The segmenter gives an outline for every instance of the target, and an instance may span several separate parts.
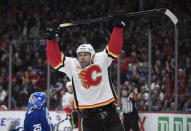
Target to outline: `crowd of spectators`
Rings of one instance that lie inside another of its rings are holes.
[[[38,0],[40,1],[32,0],[28,1],[22,0],[19,1],[13,0],[8,1],[2,0],[0,4],[0,93],[0,109],[7,109],[8,104],[9,60],[9,53],[12,48],[12,97],[11,101],[12,105],[12,109],[25,109],[28,101],[28,97],[35,91],[47,91],[47,67],[48,63],[46,58],[45,47],[45,41],[43,38],[44,28],[48,21],[55,21],[61,23],[106,16],[112,15],[113,10],[123,10],[126,12],[130,12],[155,8],[164,7],[168,8],[177,15],[181,22],[179,28],[179,40],[178,44],[179,48],[178,61],[178,104],[177,111],[191,112],[191,52],[189,51],[191,48],[191,32],[189,23],[191,22],[190,11],[189,7],[190,1],[179,1],[175,2],[159,0],[154,2],[143,0],[141,2],[137,0],[121,0],[117,1],[113,0],[98,0],[94,1],[86,0],[69,0],[65,1],[59,0]],[[152,37],[152,73],[151,95],[151,111],[175,111],[175,100],[174,83],[175,77],[174,73],[175,63],[174,38],[174,26],[166,16],[156,15],[129,18],[127,21],[127,29],[124,34],[124,46],[123,51],[120,57],[121,81],[121,86],[127,86],[131,89],[137,88],[137,106],[139,111],[148,111],[149,103],[148,70],[148,29],[151,29]],[[99,23],[89,24],[62,29],[59,42],[62,51],[64,51],[66,56],[76,56],[75,51],[77,47],[80,43],[87,42],[91,43],[97,51],[102,50],[106,45],[110,35],[112,25],[111,22],[101,22]],[[65,84],[68,79],[64,74],[51,70],[51,85],[48,91],[50,94],[50,110],[61,109],[61,100],[62,96],[66,90]],[[112,76],[114,84],[116,85],[117,64],[114,62],[112,67]]]

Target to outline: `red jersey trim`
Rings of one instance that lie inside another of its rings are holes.
[[[116,58],[120,55],[118,54],[112,53],[109,49],[109,47],[107,45],[106,48],[108,52],[108,54],[109,54],[115,58]]]
[[[61,62],[54,67],[52,68],[57,69],[62,65],[63,65],[63,61],[64,55],[65,54],[61,53]]]

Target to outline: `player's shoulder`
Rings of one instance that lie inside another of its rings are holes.
[[[33,116],[35,116],[44,115],[42,114],[46,112],[46,109],[43,107],[39,109],[29,109],[26,114],[26,115],[30,116],[28,115]]]
[[[103,51],[96,53],[94,57],[94,62],[100,62],[100,60],[102,61],[106,60],[104,59],[107,58],[107,54],[104,49]]]
[[[70,94],[72,93],[65,92],[63,96],[61,97],[63,98],[67,98],[74,95]]]
[[[72,63],[76,63],[78,61],[77,58],[73,57],[68,57],[66,56],[65,58],[66,60],[71,62]]]
[[[75,57],[71,57],[65,56],[65,60],[74,61],[77,59]]]
[[[95,52],[95,57],[103,57],[103,55],[106,55],[106,51],[104,50],[96,53]]]

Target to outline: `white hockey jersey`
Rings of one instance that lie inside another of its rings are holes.
[[[62,107],[70,107],[72,110],[73,102],[73,94],[66,92],[65,93],[62,97]]]
[[[58,69],[60,71],[66,73],[66,74],[73,83],[74,89],[74,94],[75,102],[74,104],[75,108],[80,109],[92,108],[101,106],[106,105],[116,100],[116,95],[109,77],[108,68],[112,62],[113,58],[109,57],[106,50],[103,51],[95,54],[95,56],[93,60],[93,64],[90,65],[82,69],[80,64],[77,58],[65,57],[63,63],[64,66]]]
[[[92,64],[82,69],[80,64],[78,60],[75,58],[67,57],[60,51],[57,40],[56,39],[52,40],[47,40],[46,43],[46,53],[48,58],[50,62],[51,67],[59,71],[66,73],[67,75],[73,83],[74,89],[74,98],[75,102],[74,104],[75,108],[80,109],[92,108],[101,106],[106,105],[116,100],[116,95],[109,77],[108,68],[112,62],[112,58],[117,58],[120,54],[123,44],[123,28],[114,27],[110,37],[110,39],[107,45],[105,50],[99,53],[96,53]]]

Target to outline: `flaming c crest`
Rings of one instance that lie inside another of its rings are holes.
[[[90,88],[90,86],[95,86],[99,84],[100,84],[100,83],[102,79],[102,75],[100,74],[101,75],[97,75],[97,74],[102,72],[101,68],[97,65],[91,65],[93,66],[89,66],[89,67],[84,69],[78,74],[80,79],[81,79],[82,84],[84,88]],[[93,78],[93,72],[95,72],[96,76],[97,77]]]

